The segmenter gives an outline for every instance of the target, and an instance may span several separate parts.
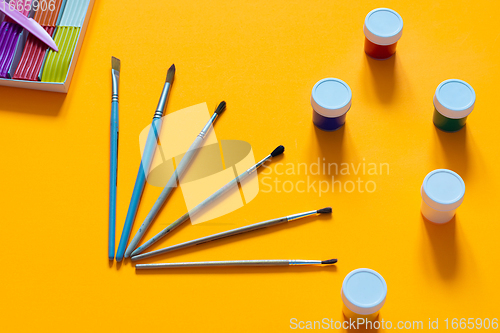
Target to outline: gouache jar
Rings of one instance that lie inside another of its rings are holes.
[[[368,321],[374,321],[377,317],[381,308],[385,303],[387,292],[387,286],[385,281],[380,274],[373,270],[364,268],[360,268],[349,273],[345,278],[342,285],[341,296],[343,303],[343,312],[346,317],[355,320],[358,318],[363,318]]]
[[[465,126],[468,115],[471,113],[474,107],[476,97],[474,89],[469,84],[464,81],[456,79],[451,79],[442,82],[437,88],[434,96],[433,101],[435,107],[434,112],[433,121],[436,127],[445,132],[454,132],[459,130]]]
[[[454,217],[456,210],[463,202],[465,191],[465,184],[461,177],[456,173],[450,170],[444,169],[438,169],[429,173],[425,178],[421,187],[421,194],[422,198],[421,209],[422,215],[429,221],[440,224],[448,222]]]
[[[400,15],[396,12],[390,9],[384,8],[379,8],[373,10],[366,16],[363,29],[365,36],[365,53],[373,58],[382,60],[391,57],[396,51],[397,42],[402,37],[403,21]]]
[[[325,131],[334,131],[342,127],[345,123],[346,119],[346,115],[351,106],[352,93],[350,87],[342,80],[334,78],[327,78],[319,81],[315,84],[312,90],[311,103],[313,110],[313,123],[319,128]]]

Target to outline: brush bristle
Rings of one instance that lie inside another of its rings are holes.
[[[173,83],[175,74],[175,65],[173,64],[169,69],[167,73],[166,82],[170,83],[171,84]]]
[[[281,145],[277,147],[271,154],[272,157],[275,157],[282,154],[283,153],[285,149],[284,146]]]
[[[328,213],[332,213],[332,209],[331,207],[327,207],[322,209],[317,210],[317,213],[322,214]]]
[[[113,57],[112,58],[112,69],[119,72],[121,67],[120,59]]]
[[[225,111],[226,107],[226,102],[224,101],[222,101],[218,106],[214,113],[218,114],[219,115],[223,113]]]
[[[338,260],[336,259],[331,259],[323,261],[320,263],[324,265],[329,265],[337,263]]]

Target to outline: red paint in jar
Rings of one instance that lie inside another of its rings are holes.
[[[374,10],[373,10],[366,16],[364,26],[363,28],[365,36],[365,53],[371,57],[380,60],[389,58],[395,54],[398,40],[401,38],[403,26],[403,21],[400,15],[396,12],[390,9],[384,8],[379,8]]]
[[[396,51],[397,42],[393,44],[389,45],[378,45],[374,43],[373,43],[365,37],[365,50],[366,54],[367,54],[373,58],[378,59],[386,59],[391,57]]]

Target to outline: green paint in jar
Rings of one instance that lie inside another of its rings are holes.
[[[464,81],[456,79],[451,79],[442,82],[437,88],[433,100],[435,108],[434,111],[433,121],[436,127],[445,132],[456,132],[465,126],[468,115],[471,113],[474,107],[476,97],[474,89],[469,84]]]

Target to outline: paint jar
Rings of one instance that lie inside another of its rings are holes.
[[[390,9],[384,8],[379,8],[373,10],[366,16],[363,29],[365,36],[365,53],[371,57],[377,59],[386,59],[392,56],[396,51],[397,42],[402,37],[403,21],[400,15],[396,12]]]
[[[350,87],[342,80],[334,78],[327,78],[319,81],[315,84],[312,90],[311,103],[313,110],[313,123],[319,128],[325,131],[334,131],[342,127],[345,123],[346,119],[346,115],[351,106],[352,93]]]
[[[444,169],[438,169],[429,173],[425,178],[421,187],[421,194],[422,198],[421,209],[422,215],[428,220],[435,223],[444,223],[448,222],[454,217],[456,210],[463,202],[465,191],[465,184],[461,177],[456,173],[450,170]]]
[[[343,303],[343,312],[346,317],[355,320],[358,318],[363,318],[368,321],[373,321],[377,318],[379,311],[385,303],[387,292],[387,286],[385,281],[380,274],[373,270],[365,268],[360,268],[349,273],[345,278],[342,285],[341,296]]]
[[[467,83],[461,80],[455,79],[451,79],[442,82],[437,88],[434,96],[433,101],[435,107],[434,112],[433,121],[436,127],[445,132],[454,132],[459,130],[465,126],[468,115],[471,113],[474,107],[476,98],[474,89]]]

